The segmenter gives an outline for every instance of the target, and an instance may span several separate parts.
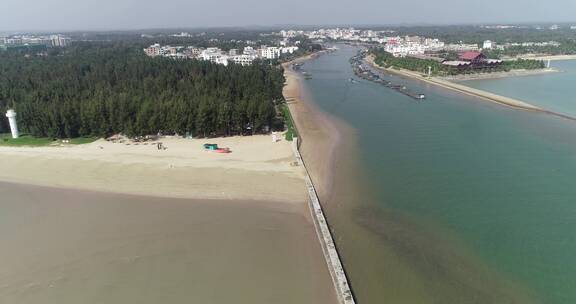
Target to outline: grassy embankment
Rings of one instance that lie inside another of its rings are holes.
[[[285,134],[285,139],[288,141],[292,141],[294,137],[298,137],[297,132],[295,127],[294,122],[288,107],[285,103],[281,107],[287,129],[287,131]]]
[[[23,134],[18,139],[13,139],[10,134],[0,134],[0,146],[12,146],[16,147],[21,146],[28,146],[37,147],[55,145],[64,143],[62,140],[41,137],[41,138],[29,135]],[[99,138],[93,137],[80,137],[78,138],[73,138],[68,140],[67,144],[77,145],[90,143],[95,141]]]

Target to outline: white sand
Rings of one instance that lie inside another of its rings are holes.
[[[263,200],[304,203],[306,198],[305,189],[301,168],[290,165],[294,160],[290,143],[282,139],[274,144],[270,135],[205,139],[163,138],[159,140],[166,146],[167,150],[158,150],[156,145],[114,143],[101,140],[86,145],[54,147],[0,147],[0,181],[4,181],[49,186],[132,194],[187,198]],[[232,150],[231,154],[223,154],[203,150],[203,143],[214,143]]]

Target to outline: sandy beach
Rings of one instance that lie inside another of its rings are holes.
[[[302,82],[305,81],[301,75],[292,69],[291,65],[295,63],[301,63],[314,58],[319,55],[310,55],[282,65],[285,71],[286,84],[283,91],[283,94],[287,102],[300,135],[300,151],[307,166],[312,179],[317,189],[319,196],[324,203],[329,202],[332,191],[332,186],[334,182],[334,166],[338,150],[342,148],[343,141],[341,137],[350,135],[353,131],[333,117],[329,117],[325,112],[321,111],[310,101],[304,86]]]
[[[207,139],[164,138],[160,140],[167,149],[158,151],[156,143],[142,144],[112,143],[102,139],[87,145],[52,147],[0,147],[0,165],[3,169],[0,173],[0,180],[5,181],[57,187],[165,197],[206,199],[234,199],[267,200],[303,203],[306,199],[301,168],[290,165],[294,161],[290,145],[279,135],[280,141],[273,143],[271,135],[258,135],[260,136]],[[223,154],[207,151],[201,146],[205,143],[214,143],[222,147],[229,147],[233,153]]]
[[[302,168],[293,164],[295,160],[290,143],[282,138],[274,143],[270,134],[254,136],[207,139],[161,138],[165,150],[159,150],[156,142],[146,143],[98,141],[84,145],[33,147],[0,147],[0,228],[0,242],[4,244],[0,257],[0,302],[13,303],[177,303],[188,302],[219,303],[337,303],[334,288],[308,208],[307,195]],[[231,153],[223,154],[203,150],[204,142],[230,148]]]

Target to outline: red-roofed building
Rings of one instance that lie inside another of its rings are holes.
[[[487,72],[489,72],[500,66],[503,62],[500,60],[496,60],[488,59],[483,53],[475,51],[470,51],[459,54],[458,61],[447,61],[443,62],[444,65],[453,69],[456,69],[462,72],[475,70],[476,71],[481,70]]]
[[[483,53],[474,51],[470,51],[462,53],[459,56],[459,60],[462,61],[470,62],[473,64],[477,64],[485,62],[487,58]]]

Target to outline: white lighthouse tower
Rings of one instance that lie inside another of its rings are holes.
[[[15,139],[19,137],[19,134],[17,126],[16,117],[16,113],[14,110],[10,109],[9,109],[6,114],[7,119],[8,118],[11,131],[12,137],[13,138]]]

